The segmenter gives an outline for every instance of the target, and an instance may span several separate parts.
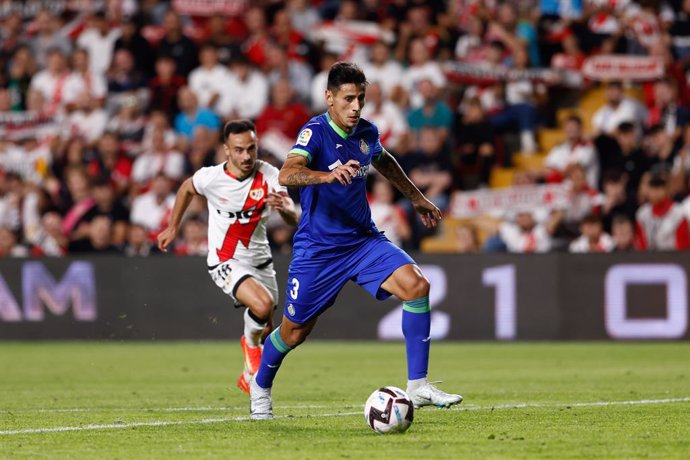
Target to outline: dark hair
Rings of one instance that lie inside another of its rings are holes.
[[[652,188],[665,188],[667,184],[667,180],[663,175],[659,174],[654,174],[650,179],[648,185]]]
[[[342,84],[347,84],[364,85],[368,84],[365,74],[355,63],[340,61],[332,65],[328,74],[327,89],[333,92],[338,90]]]
[[[238,134],[250,131],[256,133],[256,129],[255,124],[251,121],[247,119],[243,119],[239,120],[232,120],[226,123],[223,129],[223,138],[225,143],[231,134]]]
[[[626,134],[633,133],[635,130],[635,126],[632,122],[628,121],[623,121],[618,125],[617,130],[618,132]]]
[[[592,213],[589,213],[582,219],[581,223],[584,224],[602,224],[602,220],[600,216],[596,214]]]
[[[612,221],[612,226],[627,223],[632,225],[632,221],[628,215],[620,213],[616,213],[618,214],[614,214]]]

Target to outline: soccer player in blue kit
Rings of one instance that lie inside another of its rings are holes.
[[[411,201],[426,227],[435,227],[441,218],[440,210],[423,195],[404,173],[395,159],[381,146],[377,127],[359,115],[365,103],[366,77],[357,65],[338,61],[329,71],[326,96],[329,111],[311,119],[302,129],[279,174],[279,184],[300,188],[302,215],[294,239],[293,258],[289,268],[285,307],[281,325],[271,333],[265,343],[259,370],[250,382],[250,414],[252,419],[269,419],[273,417],[271,390],[275,376],[285,356],[304,341],[316,323],[319,315],[333,304],[339,292],[348,280],[353,280],[380,301],[394,295],[403,300],[402,329],[405,337],[408,373],[407,391],[416,407],[431,405],[449,407],[462,401],[461,395],[444,393],[427,381],[430,339],[429,283],[411,257],[390,242],[376,227],[372,220],[365,189],[368,170],[371,164]]]

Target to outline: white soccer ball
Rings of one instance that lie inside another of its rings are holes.
[[[368,399],[365,406],[364,413],[366,423],[377,433],[383,434],[388,433],[400,433],[404,432],[409,428],[413,421],[414,413],[414,407],[412,402],[407,393],[399,388],[392,386],[387,386],[374,391]]]

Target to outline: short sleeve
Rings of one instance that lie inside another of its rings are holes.
[[[268,185],[269,192],[282,193],[289,193],[286,187],[280,184],[278,179],[279,175],[279,170],[271,165],[265,164],[264,168],[265,168],[264,172],[266,176],[266,181]]]
[[[294,145],[289,152],[291,154],[301,155],[307,158],[308,163],[310,163],[319,150],[321,142],[320,141],[321,138],[318,123],[309,123],[301,130]]]
[[[201,195],[206,195],[205,191],[208,185],[211,181],[213,177],[215,172],[213,167],[206,167],[198,170],[192,177],[192,183],[197,193]]]
[[[374,133],[374,139],[372,151],[372,160],[377,162],[380,158],[383,152],[383,148],[380,139],[380,134],[378,128],[372,124],[372,126]]]

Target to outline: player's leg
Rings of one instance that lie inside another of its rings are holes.
[[[302,324],[296,323],[284,316],[279,327],[272,331],[265,342],[264,349],[259,369],[255,376],[250,381],[250,417],[255,420],[272,418],[272,402],[271,391],[275,377],[280,368],[284,358],[291,351],[304,341],[316,324],[318,317],[314,317]]]
[[[439,407],[449,407],[462,401],[461,395],[446,393],[438,389],[427,381],[428,364],[429,360],[431,315],[429,301],[430,284],[416,264],[407,264],[399,267],[381,284],[381,288],[403,300],[403,311],[402,328],[405,339],[408,371],[408,380],[407,391],[416,407],[427,405],[435,405]]]
[[[249,394],[249,377],[257,372],[260,364],[262,352],[260,341],[266,329],[271,327],[275,302],[274,296],[262,282],[252,276],[246,276],[235,288],[234,296],[238,303],[247,307],[244,312],[244,333],[240,341],[244,357],[244,371],[238,379],[237,386]]]

